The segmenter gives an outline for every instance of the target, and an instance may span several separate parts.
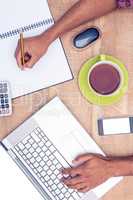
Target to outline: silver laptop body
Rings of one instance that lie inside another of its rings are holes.
[[[46,117],[47,119],[48,111],[42,108],[40,111],[32,116],[16,129],[7,137],[1,142],[2,145],[15,162],[21,169],[34,185],[36,188],[46,200],[81,200],[79,199],[88,200],[96,200],[98,199],[93,191],[91,191],[85,194],[78,193],[77,191],[70,189],[61,182],[62,175],[61,174],[61,168],[71,167],[69,155],[65,157],[66,154],[63,152],[68,151],[69,145],[73,140],[75,144],[80,152],[80,145],[78,142],[78,133],[75,138],[76,127],[73,131],[70,129],[73,139],[67,133],[67,139],[65,139],[65,135],[63,140],[68,140],[68,146],[65,147],[65,151],[59,147],[61,147],[65,145],[60,143],[59,138],[57,142],[56,134],[58,135],[59,130],[53,130],[55,135],[55,140],[51,137],[47,128],[43,128],[46,126],[48,127],[49,120],[47,121],[47,125],[43,121]],[[58,127],[61,126],[61,121],[62,117],[60,116],[56,124],[59,123]],[[55,113],[51,113],[50,117],[56,114]],[[82,139],[87,140],[85,139],[81,133]],[[63,127],[66,129],[68,127]],[[59,115],[62,113],[58,113]]]

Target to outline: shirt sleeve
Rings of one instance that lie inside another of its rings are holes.
[[[117,0],[118,8],[133,8],[133,0]]]

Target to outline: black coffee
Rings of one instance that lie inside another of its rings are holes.
[[[91,72],[89,79],[90,84],[93,89],[98,93],[104,95],[108,95],[114,92],[118,89],[121,80],[120,75],[118,71],[115,67],[110,64],[100,64],[95,67],[94,68]]]

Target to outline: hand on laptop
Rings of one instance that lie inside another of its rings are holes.
[[[73,163],[79,166],[77,167],[66,169],[64,169],[62,173],[65,175],[69,175],[68,178],[63,178],[63,180],[62,181],[70,188],[78,190],[80,192],[86,192],[105,182],[105,181],[114,176],[114,166],[111,161],[111,160],[100,155],[99,155],[88,154],[84,155],[77,157]]]
[[[43,33],[43,35],[40,35],[28,38],[25,38],[24,41],[25,64],[22,67],[21,56],[21,50],[20,45],[20,41],[19,39],[18,44],[16,50],[15,55],[17,62],[18,65],[21,69],[26,68],[32,68],[35,63],[45,54],[50,44],[50,37],[47,33]]]

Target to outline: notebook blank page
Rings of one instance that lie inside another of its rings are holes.
[[[15,0],[3,0],[5,1],[1,1],[0,10],[0,19],[2,19],[2,21],[0,27],[0,34],[7,32],[11,30],[16,29],[20,27],[24,27],[25,26],[36,22],[41,21],[46,18],[50,18],[51,16],[49,9],[47,5],[47,0],[21,0],[23,1]]]

